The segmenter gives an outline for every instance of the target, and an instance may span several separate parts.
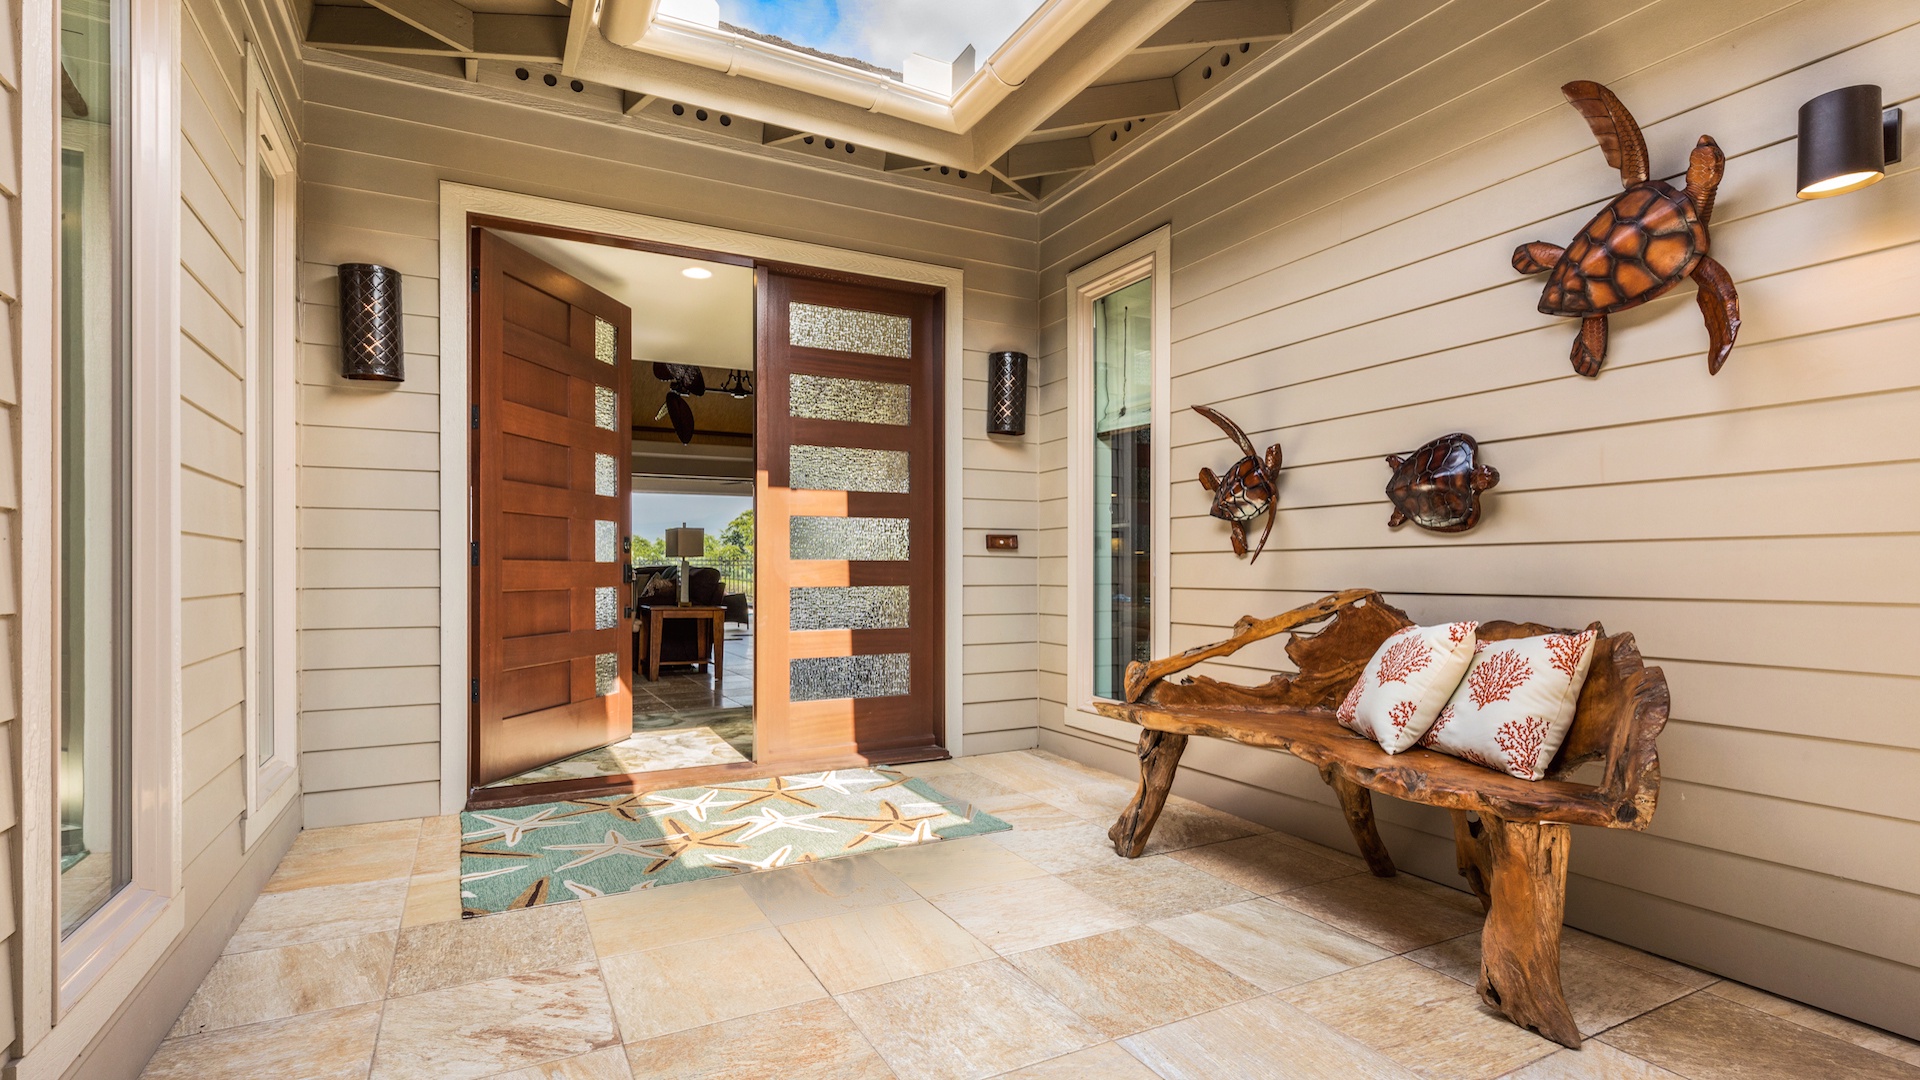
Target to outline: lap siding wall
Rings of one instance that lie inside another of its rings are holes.
[[[1793,195],[1798,104],[1836,86],[1881,83],[1889,106],[1920,95],[1920,13],[1900,0],[1712,2],[1690,0],[1379,0],[1242,82],[1041,211],[1042,357],[1037,368],[1042,746],[1126,773],[1131,750],[1065,722],[1065,274],[1159,224],[1173,223],[1172,650],[1225,638],[1240,614],[1268,615],[1347,586],[1379,587],[1419,620],[1515,618],[1631,631],[1671,681],[1675,717],[1661,740],[1665,786],[1650,833],[1576,832],[1569,916],[1573,924],[1914,1036],[1920,1031],[1920,865],[1895,853],[1920,851],[1920,792],[1897,779],[1920,771],[1913,636],[1920,626],[1914,559],[1920,514],[1900,493],[1919,481],[1920,183],[1913,154],[1880,185],[1838,199],[1801,203]],[[1556,88],[1575,77],[1608,82],[1645,127],[1655,175],[1674,178],[1698,134],[1712,133],[1729,156],[1711,235],[1741,294],[1745,326],[1727,368],[1711,379],[1692,285],[1615,319],[1607,369],[1593,382],[1573,375],[1566,358],[1577,323],[1534,311],[1541,280],[1514,274],[1507,257],[1520,241],[1565,242],[1618,187],[1588,131]],[[1478,529],[1458,537],[1387,528],[1385,456],[1455,430],[1473,433],[1503,478]],[[1196,742],[1177,790],[1331,842],[1347,843],[1331,795],[1308,766],[1270,753]],[[1257,565],[1236,561],[1193,476],[1234,456],[1194,403],[1214,403],[1285,456],[1275,537]],[[1456,883],[1445,815],[1381,799],[1382,832],[1404,866]],[[1276,641],[1213,667],[1218,676],[1256,682],[1286,663]]]

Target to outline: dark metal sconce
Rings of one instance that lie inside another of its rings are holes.
[[[988,417],[987,430],[989,434],[1020,436],[1025,432],[1028,354],[1003,350],[989,354],[988,389]]]
[[[402,328],[401,273],[380,265],[355,263],[339,265],[342,375],[346,379],[397,382],[404,381]]]
[[[1865,84],[1841,88],[1813,98],[1801,106],[1798,116],[1798,148],[1797,193],[1800,199],[1823,198],[1859,190],[1884,178],[1885,165],[1901,161],[1901,109],[1882,109],[1881,86]]]

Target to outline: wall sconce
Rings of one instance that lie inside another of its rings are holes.
[[[1901,161],[1901,109],[1882,109],[1881,86],[1865,84],[1837,89],[1810,100],[1800,107],[1798,117],[1798,149],[1797,192],[1800,199],[1824,198],[1857,190],[1883,179],[1885,165]]]
[[[989,434],[1024,436],[1026,407],[1028,355],[1020,352],[1002,351],[989,354],[988,391],[988,417],[987,430]]]
[[[378,264],[340,264],[339,268],[342,365],[341,374],[345,379],[396,382],[404,381],[402,326],[401,273]]]

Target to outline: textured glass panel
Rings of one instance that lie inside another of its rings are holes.
[[[600,453],[595,453],[595,495],[609,497],[618,497],[618,468],[616,459],[611,455]]]
[[[611,694],[618,688],[618,656],[614,653],[603,653],[595,656],[596,682],[596,694],[603,697]]]
[[[907,384],[800,374],[795,374],[790,377],[789,396],[791,416],[802,418],[904,426],[910,422],[910,388]]]
[[[899,653],[870,655],[797,659],[790,662],[790,701],[807,701],[902,696],[910,693],[910,654]]]
[[[595,629],[600,630],[612,629],[617,626],[619,619],[618,589],[614,587],[596,587],[595,592],[595,606],[596,610]]]
[[[789,302],[790,343],[795,346],[907,359],[912,355],[912,319],[902,316]]]
[[[790,589],[790,629],[796,631],[846,629],[860,630],[905,628],[909,626],[909,589],[905,586],[849,586],[845,587],[796,587]]]
[[[613,388],[602,386],[595,386],[595,426],[601,429],[612,431],[617,430],[617,394]]]
[[[789,486],[794,489],[890,493],[907,493],[909,489],[909,452],[858,448],[793,445],[790,449],[790,469]]]
[[[903,561],[909,557],[908,520],[899,518],[851,518],[796,516],[790,518],[790,558],[798,560]]]
[[[618,331],[614,325],[595,316],[595,339],[594,346],[596,360],[610,365],[616,362],[618,354]]]
[[[595,562],[616,562],[617,538],[617,523],[612,521],[598,520],[595,523]]]

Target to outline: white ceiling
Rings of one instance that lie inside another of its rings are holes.
[[[753,366],[754,307],[752,270],[748,268],[571,240],[516,233],[505,235],[509,241],[624,303],[633,311],[633,359],[750,370]],[[692,266],[711,270],[712,278],[693,281],[680,272]]]

